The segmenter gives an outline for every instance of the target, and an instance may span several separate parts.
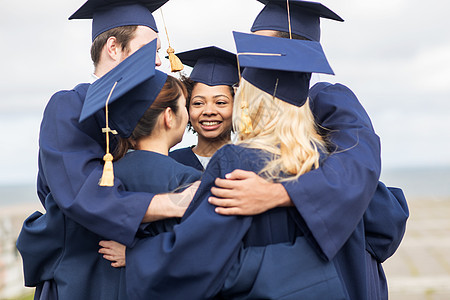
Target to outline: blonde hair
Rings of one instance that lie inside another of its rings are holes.
[[[250,148],[261,149],[271,154],[264,168],[260,171],[260,175],[272,181],[285,181],[297,179],[301,175],[315,168],[319,168],[320,151],[326,152],[326,143],[317,131],[316,125],[309,104],[309,98],[301,108],[287,103],[261,90],[242,78],[240,86],[235,96],[235,102],[233,110],[233,123],[234,129],[238,136],[238,144]]]

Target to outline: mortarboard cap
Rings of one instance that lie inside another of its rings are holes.
[[[106,31],[117,27],[131,25],[141,25],[146,26],[158,32],[157,26],[152,13],[167,2],[169,0],[88,0],[85,4],[76,11],[73,15],[69,17],[69,20],[76,19],[93,19],[92,28],[92,42],[100,34]]]
[[[210,46],[180,53],[177,54],[182,63],[193,68],[189,78],[196,82],[200,82],[210,86],[223,85],[231,86],[239,81],[239,75],[236,58],[236,55],[230,52],[214,46]]]
[[[111,127],[117,130],[120,136],[127,138],[131,135],[140,119],[141,119],[147,109],[151,106],[163,87],[167,79],[167,74],[158,70],[155,70],[155,75],[137,86],[121,97],[114,103],[110,107],[110,117]]]
[[[109,133],[120,134],[123,138],[128,138],[145,112],[152,104],[158,95],[167,79],[167,75],[165,73],[155,70],[155,60],[157,41],[156,39],[144,46],[128,57],[113,69],[89,86],[80,117],[80,122],[100,110],[105,109],[106,121],[105,128],[101,129],[106,135],[106,153],[103,158],[105,162],[102,176],[99,182],[100,186],[114,186],[113,157],[110,152],[109,145]]]
[[[266,5],[256,18],[250,31],[254,32],[260,30],[272,30],[286,32],[291,32],[311,40],[319,42],[320,40],[320,18],[326,18],[342,22],[344,20],[335,13],[320,3],[297,0],[289,0],[289,10],[287,9],[287,0],[257,0]]]
[[[237,49],[237,54],[240,67],[245,67],[242,76],[252,84],[270,94],[284,101],[297,106],[302,106],[305,102],[307,98],[309,89],[309,81],[312,73],[334,74],[326,58],[322,48],[319,42],[302,40],[294,40],[282,38],[262,36],[258,35],[233,32],[234,37]]]
[[[165,73],[155,70],[156,40],[155,39],[128,57],[112,70],[94,82],[88,89],[79,120],[81,122],[98,111],[104,108],[109,95],[111,93],[108,103],[109,107],[109,118],[112,125],[112,129],[117,130],[121,136],[127,137],[131,134],[139,120],[147,109],[151,105],[165,83],[167,76]]]

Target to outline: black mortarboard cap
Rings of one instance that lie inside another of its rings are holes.
[[[236,45],[238,58],[240,67],[244,67],[242,77],[257,87],[274,96],[284,101],[297,106],[302,106],[305,102],[307,98],[309,89],[309,81],[312,73],[317,73],[334,74],[326,58],[322,48],[319,42],[302,40],[294,40],[282,38],[262,36],[258,35],[233,32]]]
[[[81,122],[98,111],[105,108],[106,102],[110,93],[111,95],[108,102],[109,110],[109,118],[111,125],[111,129],[117,130],[120,135],[127,138],[132,132],[140,119],[156,98],[165,82],[167,77],[165,73],[155,70],[156,40],[155,39],[131,55],[109,72],[94,82],[88,89],[79,120]]]
[[[169,0],[88,0],[85,4],[76,11],[69,19],[93,19],[92,28],[92,41],[100,34],[106,31],[117,27],[129,25],[141,25],[149,27],[158,33],[157,25],[151,13],[166,3]]]
[[[105,108],[106,119],[105,126],[102,130],[106,135],[106,153],[103,157],[104,163],[102,176],[98,185],[108,187],[114,186],[113,157],[110,152],[109,143],[109,133],[120,134],[121,137],[128,138],[145,112],[152,104],[158,95],[167,79],[167,74],[159,71],[155,70],[155,60],[157,41],[156,39],[142,47],[123,61],[113,69],[89,86],[82,109],[79,121],[81,122],[93,114]]]
[[[256,18],[251,29],[252,33],[259,30],[272,30],[286,32],[291,32],[314,41],[320,41],[320,18],[325,18],[343,22],[343,19],[321,3],[297,0],[289,0],[289,12],[290,18],[288,18],[287,0],[257,0],[266,5]]]
[[[214,46],[210,46],[176,54],[184,64],[194,68],[193,69],[189,78],[196,82],[200,82],[210,86],[223,85],[227,85],[231,86],[239,81],[239,75],[236,58],[235,54]]]

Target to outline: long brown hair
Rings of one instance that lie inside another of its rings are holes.
[[[185,86],[177,79],[171,76],[168,76],[166,81],[158,96],[150,107],[146,111],[136,126],[129,138],[120,138],[117,146],[114,152],[114,156],[115,160],[122,158],[130,149],[134,149],[136,142],[141,138],[151,135],[154,129],[160,114],[170,107],[173,112],[177,114],[179,109],[178,104],[178,100],[182,95],[187,98],[187,92]]]

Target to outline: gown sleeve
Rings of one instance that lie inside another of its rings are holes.
[[[366,248],[369,252],[379,263],[383,262],[395,253],[401,242],[406,229],[406,223],[409,216],[409,211],[405,196],[400,188],[386,187],[385,183],[379,182],[375,193],[364,216],[364,220],[366,241]]]
[[[173,232],[166,232],[153,237],[138,239],[132,248],[127,248],[126,259],[126,282],[129,299],[177,299],[182,295],[188,295],[189,299],[209,299],[218,293],[229,271],[236,261],[242,240],[251,224],[251,218],[239,216],[223,216],[214,212],[215,207],[207,201],[215,179],[224,176],[236,163],[236,159],[231,156],[223,155],[228,147],[224,146],[213,157],[203,175],[201,184],[192,202],[180,224],[175,226]]]
[[[192,147],[188,147],[171,151],[169,154],[170,157],[174,159],[178,162],[187,166],[193,167],[194,168],[202,172],[204,171],[204,167],[203,166],[200,162],[197,157],[192,150],[193,145]]]
[[[39,144],[39,158],[38,193],[41,200],[45,198],[46,194],[51,193],[55,201],[64,214],[78,223],[95,233],[106,238],[115,240],[126,245],[131,243],[152,198],[153,194],[124,192],[120,180],[115,179],[114,187],[99,187],[98,182],[102,173],[102,159],[104,151],[102,141],[101,127],[93,117],[80,124],[78,120],[82,105],[81,97],[76,90],[57,92],[51,99],[45,110],[41,126]]]
[[[339,84],[333,85],[325,83],[319,83],[312,88],[310,94],[312,110],[317,123],[326,128],[331,129],[328,134],[331,141],[337,149],[323,163],[320,167],[303,175],[297,181],[290,181],[283,184],[291,199],[305,222],[305,235],[312,237],[313,241],[327,259],[332,259],[347,240],[363,216],[376,189],[381,168],[380,151],[380,141],[373,129],[370,119],[354,94],[346,87]]]

